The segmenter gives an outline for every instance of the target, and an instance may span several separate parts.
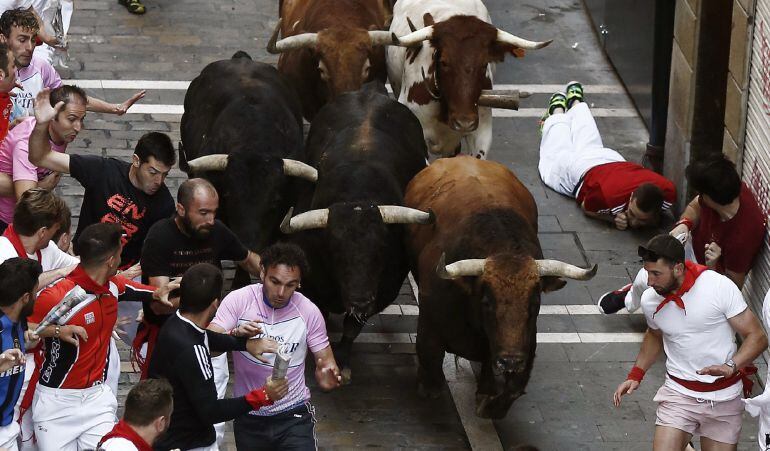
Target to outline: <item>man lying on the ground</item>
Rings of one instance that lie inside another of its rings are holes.
[[[552,95],[542,126],[542,135],[538,168],[543,182],[557,192],[574,198],[587,216],[611,222],[620,230],[658,225],[662,212],[670,208],[676,197],[675,187],[671,181],[635,163],[628,162],[617,152],[604,146],[596,124],[587,105],[584,101],[583,89],[580,83],[574,81],[567,84],[566,93],[558,92]]]
[[[704,265],[726,276],[741,289],[763,242],[766,231],[765,218],[753,194],[741,180],[734,164],[720,154],[694,162],[686,168],[686,176],[690,186],[698,193],[686,208],[670,234],[686,243],[689,250],[687,259]],[[639,308],[642,294],[648,287],[646,271],[642,268],[638,273],[633,283],[603,295],[599,300],[599,309],[606,314],[614,313],[625,307],[631,312]]]

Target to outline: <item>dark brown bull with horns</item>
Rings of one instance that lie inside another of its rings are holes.
[[[405,203],[407,207],[435,213],[435,226],[408,227],[407,242],[413,272],[419,284],[420,308],[417,335],[418,372],[421,393],[433,396],[438,394],[444,383],[442,367],[445,352],[483,363],[477,389],[476,414],[482,417],[499,418],[505,416],[512,403],[524,393],[533,365],[536,347],[536,325],[541,293],[561,289],[566,283],[561,277],[582,280],[591,279],[597,268],[583,269],[560,261],[544,259],[537,233],[537,207],[531,194],[512,172],[501,164],[460,156],[452,159],[440,159],[416,175],[407,188]]]
[[[278,70],[288,78],[298,93],[302,103],[304,117],[310,121],[324,104],[344,92],[357,91],[366,81],[377,80],[384,84],[386,77],[384,46],[392,43],[392,35],[386,30],[391,14],[390,2],[386,0],[282,0],[279,11],[280,19],[268,45],[268,52],[281,55],[278,62]],[[284,39],[278,40],[279,30]]]

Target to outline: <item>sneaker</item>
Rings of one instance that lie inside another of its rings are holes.
[[[118,3],[126,7],[129,12],[133,14],[141,15],[146,12],[145,7],[140,0],[118,0]]]
[[[625,302],[626,294],[632,289],[632,284],[629,284],[619,289],[604,294],[599,298],[598,305],[599,310],[604,314],[613,314],[624,308],[625,308]]]
[[[541,117],[538,122],[539,129],[539,133],[542,137],[542,132],[545,121],[551,116],[556,108],[562,108],[566,113],[567,109],[567,104],[566,95],[561,92],[556,92],[550,97],[548,108]]]
[[[556,108],[562,108],[566,113],[567,109],[567,98],[565,93],[561,92],[554,92],[550,98],[549,103],[548,109],[547,111],[549,116],[553,114]]]
[[[567,109],[571,108],[575,101],[584,102],[584,97],[583,88],[581,83],[577,81],[572,81],[567,84],[565,89],[566,95],[566,101]]]

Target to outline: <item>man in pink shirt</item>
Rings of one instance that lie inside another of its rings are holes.
[[[305,382],[304,371],[306,354],[309,349],[316,363],[315,378],[321,389],[328,391],[340,386],[341,376],[329,343],[324,320],[318,308],[307,298],[294,290],[300,287],[301,276],[307,273],[307,260],[302,250],[294,244],[278,243],[266,248],[261,255],[261,277],[265,284],[257,283],[229,293],[223,300],[209,329],[218,332],[239,334],[238,326],[259,320],[263,333],[254,338],[266,336],[280,343],[280,353],[289,358],[288,369],[289,392],[284,398],[271,405],[234,419],[234,434],[237,448],[253,450],[292,449],[315,449],[314,408],[310,403],[310,391]],[[263,386],[272,373],[275,356],[271,356],[266,364],[244,352],[233,352],[233,362],[235,374],[234,397],[242,396],[254,389]]]
[[[11,177],[13,181],[14,196],[0,196],[0,229],[4,230],[12,221],[15,204],[24,192],[32,188],[39,187],[49,190],[54,188],[58,182],[61,174],[52,172],[43,168],[39,168],[30,163],[28,151],[29,138],[36,123],[34,118],[26,118],[12,129],[7,136],[0,144],[0,175],[5,174]],[[86,110],[87,97],[83,90],[74,86],[64,85],[51,91],[51,102],[65,102],[64,108],[49,125],[49,140],[53,151],[62,152],[66,151],[66,146],[74,140],[82,128]]]
[[[62,82],[60,77],[51,64],[41,56],[33,55],[36,44],[36,38],[39,32],[39,22],[33,11],[26,9],[12,9],[3,12],[0,18],[0,32],[4,37],[14,55],[17,72],[17,79],[24,89],[14,89],[15,97],[13,98],[14,108],[12,119],[27,116],[33,116],[33,101],[38,93],[45,88],[53,89],[59,87]],[[120,115],[125,114],[134,103],[144,97],[146,91],[139,91],[122,103],[118,104],[109,103],[97,98],[89,97],[87,105],[89,111]]]

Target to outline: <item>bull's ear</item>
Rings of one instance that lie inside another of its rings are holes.
[[[433,16],[428,12],[426,12],[423,17],[424,26],[427,27],[427,26],[431,26],[435,24]]]
[[[498,42],[494,42],[491,47],[490,52],[490,60],[496,62],[502,62],[507,54],[510,54],[517,58],[523,58],[527,52],[525,50],[519,47],[509,44],[505,44]]]
[[[559,290],[565,286],[567,282],[559,277],[547,276],[541,278],[541,291],[545,293],[551,292]]]

